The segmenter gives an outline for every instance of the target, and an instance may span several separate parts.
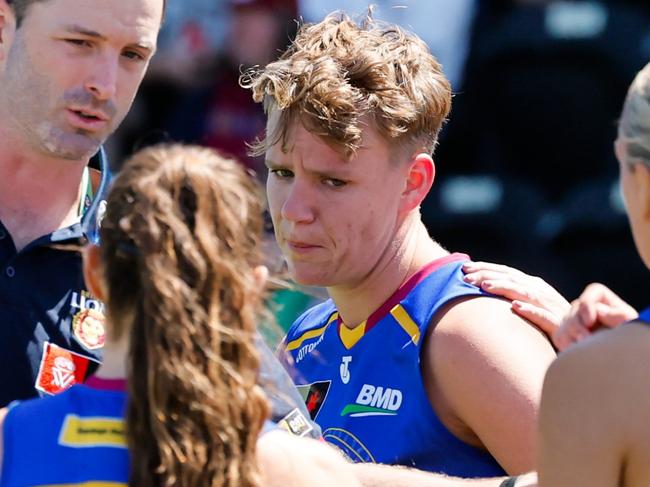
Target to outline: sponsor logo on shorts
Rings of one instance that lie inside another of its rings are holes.
[[[378,386],[364,384],[361,389],[354,404],[347,404],[342,411],[341,416],[359,417],[370,416],[395,416],[402,405],[403,397],[401,390]]]

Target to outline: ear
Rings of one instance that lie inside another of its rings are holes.
[[[409,164],[405,190],[402,194],[401,202],[402,210],[409,211],[418,208],[432,187],[435,176],[435,165],[431,155],[424,153],[419,153],[414,155]]]
[[[642,216],[646,222],[650,222],[650,166],[644,163],[637,163],[632,166],[631,169],[633,173],[632,176],[635,180],[639,193],[639,200],[643,206],[641,207]]]
[[[105,301],[107,297],[104,282],[103,269],[101,261],[101,256],[100,247],[89,243],[83,250],[83,274],[86,286],[92,295],[101,301]]]
[[[15,23],[15,17],[12,8],[7,4],[6,0],[0,0],[0,61],[4,61],[7,57],[8,52],[14,37],[16,24]]]

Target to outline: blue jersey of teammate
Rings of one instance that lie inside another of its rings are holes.
[[[128,484],[129,458],[123,416],[125,404],[125,393],[121,390],[76,385],[58,395],[21,402],[10,408],[5,418],[3,430],[4,455],[0,480],[0,487],[9,487],[31,485],[73,485],[96,483],[119,486]]]
[[[457,298],[484,294],[479,288],[464,282],[461,267],[469,258],[461,254],[453,254],[428,264],[405,283],[363,323],[352,331],[342,325],[333,301],[329,300],[304,313],[289,330],[285,344],[289,357],[284,357],[294,365],[288,368],[305,400],[310,413],[323,430],[323,437],[341,450],[353,461],[399,464],[461,477],[482,477],[501,475],[505,472],[489,453],[464,443],[449,432],[432,409],[421,377],[420,356],[429,323],[442,306]]]
[[[650,324],[650,308],[648,308],[646,309],[640,313],[639,317],[639,321],[642,321]]]

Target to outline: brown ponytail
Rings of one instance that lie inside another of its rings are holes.
[[[255,462],[255,443],[269,408],[256,382],[259,362],[253,338],[262,303],[261,292],[252,271],[261,260],[259,253],[262,227],[262,205],[258,187],[241,166],[209,149],[175,145],[148,148],[131,157],[113,184],[101,230],[102,252],[108,291],[108,313],[116,338],[126,331],[130,337],[129,374],[129,399],[127,422],[131,460],[130,486],[258,486],[259,478]]]

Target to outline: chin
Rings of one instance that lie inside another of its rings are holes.
[[[323,275],[322,268],[314,270],[302,269],[289,265],[289,274],[292,280],[299,285],[308,286],[327,287],[331,285],[330,279],[327,278],[330,276]]]

